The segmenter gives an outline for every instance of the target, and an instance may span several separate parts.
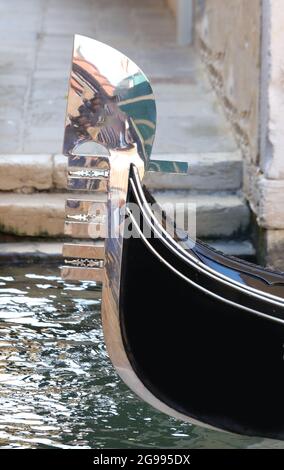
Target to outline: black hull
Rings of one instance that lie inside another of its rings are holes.
[[[141,206],[141,217],[131,219],[139,237],[124,239],[123,249],[119,303],[121,333],[126,355],[137,377],[152,394],[169,407],[186,416],[217,428],[243,434],[284,439],[284,282],[283,275],[222,255],[199,243],[188,252],[190,259],[176,251],[175,241],[162,235],[158,238],[144,239],[140,232],[145,224],[153,228],[143,200],[142,189],[136,173],[131,169],[128,200]]]
[[[104,246],[100,248],[93,244],[66,244],[64,248],[65,262],[61,272],[64,279],[102,282],[102,320],[105,340],[109,355],[118,373],[130,388],[142,398],[158,409],[175,417],[239,433],[284,439],[284,276],[223,255],[198,242],[193,246],[185,233],[177,232],[172,236],[165,230],[162,223],[157,223],[149,205],[152,197],[142,188],[139,177],[154,164],[150,158],[156,126],[155,101],[150,83],[139,67],[117,50],[92,39],[75,35],[72,68],[70,79],[64,145],[64,151],[68,158],[68,188],[80,191],[96,191],[104,194],[103,203],[90,199],[70,199],[66,206],[66,233],[76,238],[104,238]],[[123,211],[126,200],[137,203],[141,214],[131,214],[126,207],[126,215],[136,232],[137,238],[125,238],[127,226]],[[107,150],[107,154],[82,156],[77,147],[83,142],[91,142]],[[144,237],[145,229],[156,237]]]

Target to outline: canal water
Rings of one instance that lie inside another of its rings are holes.
[[[183,449],[202,448],[241,448],[284,447],[284,443],[256,438],[246,438],[220,432],[214,432],[167,417],[141,401],[120,381],[108,358],[104,344],[100,316],[101,290],[96,284],[86,283],[76,284],[62,281],[56,267],[44,268],[35,264],[24,267],[0,267],[0,448],[179,448]]]

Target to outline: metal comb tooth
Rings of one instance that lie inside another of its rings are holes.
[[[105,226],[99,223],[70,222],[66,221],[64,227],[64,234],[73,238],[86,239],[90,238],[93,239],[102,239],[106,238],[106,230],[107,230]]]
[[[104,178],[98,178],[80,177],[76,176],[68,175],[67,182],[67,189],[69,190],[80,191],[93,191],[106,193],[108,190],[108,179]]]
[[[72,260],[71,258],[64,260],[64,262],[67,265],[77,267],[96,268],[101,268],[105,265],[104,264],[103,260],[99,260],[86,258],[74,258]]]
[[[87,243],[75,244],[69,243],[63,244],[63,254],[65,266],[62,266],[61,273],[64,280],[93,280],[101,283],[103,274],[102,269],[104,265],[104,257],[105,255],[104,244],[100,243],[93,244]]]
[[[106,237],[107,227],[107,210],[106,203],[98,201],[71,199],[66,200],[66,210],[65,208],[66,217],[64,229],[66,235],[76,238],[90,238],[94,239],[98,238],[102,239]]]
[[[109,188],[108,184],[110,168],[108,157],[100,156],[68,156],[68,173],[67,186],[69,190],[88,191],[107,192]]]
[[[109,157],[105,156],[85,156],[73,155],[68,157],[68,167],[71,169],[86,169],[105,170],[109,171],[110,170],[110,166]]]
[[[69,170],[68,173],[70,177],[87,178],[108,178],[109,176],[109,171],[107,170],[93,169],[83,169],[79,170]]]
[[[70,220],[85,222],[93,222],[100,221],[104,220],[107,216],[107,206],[106,202],[88,199],[88,200],[84,199],[70,198],[66,200],[65,208],[66,220]]]
[[[65,212],[66,216],[65,225],[65,234],[74,238],[89,239],[102,239],[106,237],[107,221],[107,207],[105,202],[92,200],[90,196],[88,200],[76,199],[69,199],[66,201]],[[62,278],[67,280],[84,280],[102,282],[104,261],[104,245],[89,244],[65,244],[63,247],[64,265],[61,269]],[[100,156],[74,156],[68,156],[68,189],[83,191],[94,191],[100,193],[107,193],[110,168],[108,157]]]
[[[73,259],[74,258],[82,258],[89,259],[104,260],[105,254],[105,249],[103,243],[99,244],[90,244],[90,242],[85,244],[81,243],[80,244],[66,243],[63,246],[63,250],[62,254],[65,259],[69,258]]]
[[[62,266],[64,267],[61,267],[61,275],[64,280],[74,280],[89,281],[93,281],[102,283],[103,281],[103,275],[104,271],[102,268],[88,267],[87,267]]]

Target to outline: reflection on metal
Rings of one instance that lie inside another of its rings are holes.
[[[68,165],[69,171],[75,171],[88,169],[103,170],[108,171],[110,167],[109,162],[109,157],[101,156],[100,157],[94,156],[69,156],[68,161]]]
[[[70,78],[63,151],[68,158],[68,189],[85,192],[107,194],[107,205],[97,201],[77,200],[67,200],[66,208],[65,234],[74,238],[87,239],[104,239],[107,234],[107,216],[123,207],[126,197],[130,164],[135,163],[143,177],[144,168],[148,166],[156,128],[156,108],[152,89],[145,75],[129,58],[110,47],[97,41],[81,36],[75,36],[71,74]],[[103,295],[109,299],[104,303],[113,303],[113,316],[118,314],[117,306],[120,277],[120,268],[122,249],[122,238],[107,238],[105,244],[106,257],[105,262],[106,281]],[[85,258],[86,246],[80,245],[76,252],[75,260],[71,260],[74,249],[69,247],[69,267],[64,266],[62,272],[63,278],[80,279],[85,278],[82,263],[88,265],[89,271],[87,277],[91,276],[90,266],[93,266],[93,260],[88,254]],[[109,155],[80,155],[80,145],[92,142],[106,149]],[[97,277],[97,270],[93,273]]]
[[[107,206],[106,202],[91,200],[72,199],[68,199],[65,206],[66,214],[67,219],[83,217],[83,220],[87,221],[91,221],[97,217],[102,217],[106,216],[107,210]]]
[[[81,177],[77,175],[74,176],[68,172],[67,185],[68,190],[83,191],[88,191],[86,192],[92,191],[96,192],[105,193],[108,191],[108,179],[104,177],[102,178],[87,177],[83,176]]]
[[[101,170],[97,169],[99,170],[78,170],[74,171],[70,170],[68,171],[68,175],[72,177],[85,178],[90,178],[88,179],[96,178],[100,177],[105,178],[109,177],[109,171],[107,170]]]
[[[67,259],[63,261],[67,264],[66,265],[79,267],[94,268],[102,268],[104,264],[104,262],[105,261],[101,260],[81,258],[78,258],[74,259]]]
[[[83,222],[71,222],[67,220],[64,225],[64,234],[73,238],[88,239],[88,238],[93,239],[102,239],[106,238],[107,228],[105,224],[98,222],[99,223]]]
[[[79,244],[71,243],[65,243],[63,247],[63,251],[64,265],[61,270],[62,277],[65,279],[74,280],[78,279],[83,280],[92,280],[98,282],[102,282],[103,278],[103,272],[105,253],[104,244],[91,244],[89,239],[88,242]]]
[[[68,98],[63,153],[68,156],[68,189],[85,192],[104,193],[108,194],[108,207],[114,211],[122,207],[126,198],[129,165],[135,161],[143,176],[144,166],[149,161],[156,127],[156,108],[151,86],[142,71],[126,56],[106,45],[94,40],[81,36],[75,36]],[[97,203],[82,201],[68,201],[66,207],[65,233],[75,238],[105,238],[107,229],[104,209],[97,214]],[[112,241],[106,240],[106,250],[109,254],[106,259],[106,270],[119,273],[122,239],[115,239],[115,258],[111,253]],[[92,142],[104,147],[110,156],[101,155],[88,156],[80,154],[79,146],[87,142]],[[64,266],[63,276],[82,277],[82,270],[67,270]],[[118,286],[112,280],[112,287],[116,299]]]
[[[74,238],[81,238],[85,239],[92,238],[105,238],[107,229],[107,205],[105,202],[90,200],[67,199],[65,209],[66,219],[64,228],[65,234]]]
[[[103,183],[108,182],[104,188],[108,193],[108,215],[110,220],[113,211],[121,209],[126,203],[130,165],[134,164],[142,179],[145,169],[150,168],[150,158],[156,127],[156,109],[152,89],[147,79],[140,69],[129,59],[119,52],[101,43],[82,36],[75,36],[72,69],[70,80],[63,151],[68,157],[69,189],[97,190],[94,180],[101,189]],[[132,368],[124,348],[119,321],[119,298],[123,241],[120,230],[118,237],[107,237],[105,241],[105,257],[104,268],[89,268],[74,266],[62,266],[62,278],[72,280],[91,280],[103,283],[102,317],[105,339],[108,351],[113,363],[121,377],[138,395],[159,409],[175,417],[184,418],[184,415],[168,406],[149,392]],[[68,234],[77,238],[81,236],[90,238],[90,204],[84,201],[66,205],[67,213],[66,229]],[[101,155],[89,156],[80,155],[79,145],[91,141],[102,145],[109,151],[109,157]],[[109,171],[108,178],[98,178],[92,174],[85,177],[73,173],[87,169]],[[91,259],[83,257],[88,251],[85,246],[78,245],[75,258]],[[70,259],[75,251],[70,244],[63,249],[64,253],[68,252]],[[73,222],[81,213],[83,222]],[[124,219],[122,216],[117,225],[123,228]],[[178,162],[175,167],[179,172]]]
[[[73,57],[68,98],[63,154],[69,155],[78,154],[77,148],[80,144],[92,141],[105,147],[110,153],[118,151],[124,152],[127,159],[127,151],[135,150],[144,162],[149,159],[154,139],[156,123],[156,109],[151,86],[143,73],[129,58],[112,48],[99,42],[86,37],[75,35]]]
[[[92,281],[102,283],[103,281],[103,269],[101,268],[78,267],[68,266],[63,266],[61,269],[61,275],[64,280],[70,280],[77,281],[75,280],[88,281]]]
[[[104,260],[105,255],[104,246],[103,244],[97,245],[99,244],[90,244],[90,242],[78,244],[72,243],[65,243],[63,247],[63,254],[62,252],[64,258],[80,258],[91,259]]]
[[[119,52],[101,43],[82,36],[75,36],[73,57],[68,98],[67,113],[63,152],[68,156],[69,172],[90,168],[95,171],[99,169],[109,170],[108,189],[108,214],[111,218],[111,211],[120,210],[126,202],[130,164],[135,164],[141,178],[149,162],[156,128],[156,109],[151,86],[142,71],[129,59]],[[62,278],[72,280],[90,280],[103,282],[102,318],[106,344],[111,358],[118,372],[136,393],[163,411],[178,417],[183,416],[169,407],[150,393],[133,371],[124,349],[119,322],[119,297],[123,240],[121,235],[113,238],[109,237],[105,240],[105,259],[104,268],[69,266],[62,266]],[[88,222],[89,212],[85,200],[71,208],[67,202],[67,232],[75,237],[86,235],[89,239]],[[106,147],[109,152],[109,158],[102,156],[81,156],[79,150],[79,145],[90,140]],[[95,189],[91,182],[92,178],[83,178],[69,177],[69,189]],[[80,245],[76,252],[76,258],[84,258],[84,254],[90,249]],[[70,216],[79,215],[81,210],[85,222],[70,222]],[[75,251],[70,244],[62,250],[71,257]],[[125,219],[121,218],[117,225],[123,224]]]

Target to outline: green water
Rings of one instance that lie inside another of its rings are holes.
[[[117,376],[109,360],[105,350],[100,318],[101,291],[95,284],[87,283],[75,284],[61,281],[58,271],[54,268],[44,269],[36,265],[25,267],[0,268],[0,444],[1,448],[157,448],[217,448],[284,447],[284,443],[254,438],[241,437],[219,432],[210,431],[175,420],[156,411],[133,395]]]

